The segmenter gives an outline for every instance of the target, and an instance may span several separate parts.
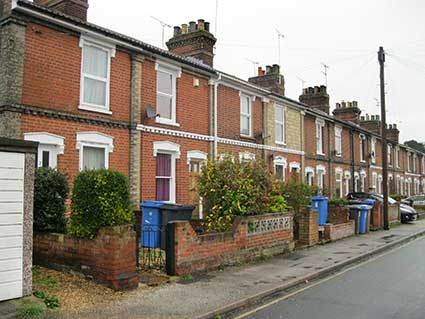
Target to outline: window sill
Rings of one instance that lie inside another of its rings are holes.
[[[366,161],[364,160],[360,160],[361,163],[366,163]]]
[[[156,123],[161,124],[177,127],[180,127],[180,124],[175,122],[171,120],[165,119],[159,117],[158,116],[155,120]]]
[[[241,134],[240,133],[240,137],[250,139],[254,139],[251,135]]]
[[[325,153],[317,152],[316,151],[316,155],[325,156],[327,155]]]
[[[83,104],[78,106],[78,109],[86,111],[95,112],[105,114],[112,115],[112,111],[111,111],[108,109],[100,107],[88,105],[86,105]]]
[[[275,141],[275,144],[278,145],[285,146],[285,148],[287,144],[284,142],[279,141]]]

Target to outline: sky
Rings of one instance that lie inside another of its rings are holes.
[[[211,30],[217,38],[214,66],[220,70],[246,80],[256,72],[256,62],[263,67],[280,62],[281,72],[285,77],[287,97],[298,100],[303,87],[326,84],[323,64],[329,65],[327,80],[332,110],[338,101],[358,101],[363,114],[380,114],[379,97],[379,67],[377,56],[378,46],[383,46],[386,53],[385,78],[386,88],[387,123],[396,123],[400,130],[400,142],[412,139],[424,142],[425,103],[423,96],[425,87],[425,0],[280,0],[245,1],[237,0],[187,0],[183,1],[89,0],[89,21],[162,48],[162,26],[154,17],[172,26],[203,19],[211,23]],[[164,27],[165,41],[172,37],[172,28]],[[283,36],[280,40],[280,56],[278,52],[278,30]]]

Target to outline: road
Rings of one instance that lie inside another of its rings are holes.
[[[288,298],[283,297],[270,302],[257,311],[253,310],[236,318],[257,319],[273,319],[277,318],[300,319],[394,319],[425,319],[425,238],[422,238],[378,258],[374,259],[348,271],[325,280],[315,286],[301,291]]]

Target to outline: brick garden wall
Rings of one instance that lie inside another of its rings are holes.
[[[345,223],[333,225],[334,224],[326,224],[324,227],[324,236],[325,240],[331,240],[333,241],[341,239],[352,236],[355,234],[355,221],[353,220],[349,220],[351,221]]]
[[[104,228],[99,231],[97,236],[94,240],[78,239],[70,235],[47,233],[34,233],[33,249],[34,263],[59,270],[72,269],[79,271],[99,282],[115,290],[122,290],[134,288],[138,287],[138,276],[136,270],[136,236],[131,225],[120,226]]]
[[[173,242],[171,251],[174,251],[172,261],[170,272],[180,275],[214,269],[222,265],[226,265],[249,261],[264,255],[270,256],[284,253],[293,250],[293,213],[284,213],[282,214],[269,214],[257,217],[241,218],[235,219],[232,230],[224,233],[198,234],[195,230],[196,223],[188,221],[180,221],[169,224],[172,229],[169,233],[174,235],[172,239]],[[167,256],[168,260],[171,256]]]

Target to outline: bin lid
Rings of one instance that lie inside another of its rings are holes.
[[[195,209],[195,206],[193,205],[175,204],[164,203],[161,207],[162,210],[169,210],[173,211],[173,210],[177,211],[186,210],[191,210]]]
[[[368,211],[372,208],[368,205],[359,205],[361,210],[368,210]]]
[[[165,205],[165,203],[160,201],[144,201],[140,203],[140,206],[143,207],[153,208],[157,208],[161,207]]]
[[[354,205],[347,205],[346,207],[350,209],[354,209],[361,210],[362,208],[362,206],[369,208],[369,206],[357,204],[352,204]]]
[[[313,196],[312,199],[314,201],[320,201],[327,200],[328,198],[324,196]]]

